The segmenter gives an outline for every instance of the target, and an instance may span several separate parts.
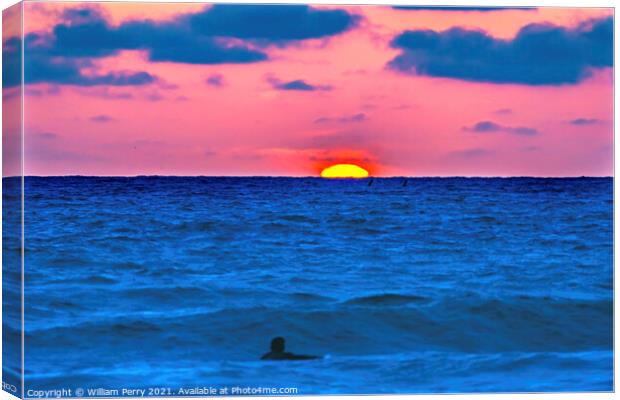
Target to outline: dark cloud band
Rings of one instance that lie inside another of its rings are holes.
[[[358,16],[339,9],[317,9],[304,5],[241,5],[219,4],[211,7],[202,12],[187,17],[193,30],[207,36],[214,36],[231,37],[250,40],[265,40],[271,42],[285,42],[326,37],[339,34],[355,26],[359,20]]]
[[[401,50],[401,54],[389,62],[388,67],[401,73],[458,79],[472,81],[534,85],[548,85],[575,84],[590,76],[593,68],[613,67],[613,19],[609,17],[585,22],[573,29],[549,24],[531,24],[523,27],[512,40],[497,39],[482,31],[454,28],[440,32],[429,30],[415,30],[405,31],[392,40],[392,47]]]
[[[311,84],[304,80],[300,79],[284,82],[275,77],[271,76],[266,77],[267,82],[271,85],[273,89],[277,90],[288,91],[329,91],[333,88],[329,85],[325,85]]]
[[[573,125],[580,126],[595,125],[600,123],[601,122],[599,119],[593,118],[589,118],[579,117],[568,122]]]
[[[24,80],[26,84],[47,82],[51,83],[84,86],[108,85],[113,86],[137,86],[149,84],[154,82],[158,79],[147,72],[120,71],[99,75],[86,75],[81,72],[82,68],[93,65],[87,60],[62,58],[51,55],[44,49],[38,48],[32,44],[38,40],[38,35],[31,34],[26,37],[25,42],[26,53],[24,57]],[[3,44],[3,59],[6,64],[3,69],[3,85],[8,88],[17,86],[21,84],[21,42],[13,37]]]
[[[198,13],[184,14],[166,21],[138,20],[125,22],[113,27],[96,8],[75,8],[66,10],[63,14],[63,22],[58,24],[47,34],[32,34],[26,40],[25,83],[45,82],[86,86],[101,85],[141,85],[153,82],[156,78],[145,72],[122,72],[96,76],[86,76],[80,72],[86,60],[114,55],[123,50],[145,50],[150,61],[196,64],[238,64],[260,62],[269,58],[264,48],[269,45],[285,46],[292,42],[316,38],[324,38],[344,32],[357,25],[359,17],[341,9],[317,9],[302,5],[239,5],[221,4],[208,7]],[[20,78],[19,53],[20,47],[14,43],[19,38],[12,38],[3,43],[3,57],[11,64],[3,70],[3,81],[6,87],[18,85]],[[293,83],[292,90],[300,90]]]
[[[535,128],[519,126],[517,127],[506,126],[490,121],[481,121],[470,127],[464,127],[462,128],[464,131],[476,133],[488,133],[505,132],[507,133],[525,136],[531,136],[538,135],[540,132]]]

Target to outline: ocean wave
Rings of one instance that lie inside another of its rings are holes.
[[[264,347],[258,344],[277,334],[293,337],[298,343],[318,345],[316,335],[329,337],[341,342],[336,346],[352,354],[395,351],[399,349],[446,348],[464,351],[555,350],[606,348],[612,344],[612,313],[613,305],[611,301],[561,301],[550,299],[513,299],[509,301],[491,299],[465,302],[462,298],[453,302],[437,301],[430,303],[426,297],[388,294],[362,297],[339,303],[329,303],[323,306],[319,303],[303,308],[273,308],[265,307],[225,308],[209,312],[175,316],[171,318],[162,317],[125,320],[122,324],[114,323],[118,318],[98,322],[27,331],[33,339],[51,345],[62,338],[73,337],[102,337],[124,330],[155,344],[164,337],[158,337],[157,332],[183,332],[182,336],[194,342],[203,341],[206,347],[223,334],[229,342],[251,343],[254,349]]]
[[[408,295],[388,293],[373,295],[357,297],[345,301],[345,304],[374,305],[399,305],[411,303],[424,302],[429,301],[429,299],[423,296],[413,295]]]

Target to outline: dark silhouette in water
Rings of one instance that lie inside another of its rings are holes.
[[[369,184],[368,182],[368,186],[372,186],[374,179],[370,179]]]
[[[307,355],[298,355],[284,351],[285,349],[285,339],[282,337],[277,337],[272,339],[270,347],[271,351],[265,354],[261,358],[261,360],[308,360],[321,358],[317,356]]]
[[[409,179],[404,179],[402,186],[405,187],[407,186],[408,180]]]

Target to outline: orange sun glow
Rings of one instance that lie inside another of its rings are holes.
[[[336,164],[323,169],[321,173],[321,177],[326,178],[365,178],[369,176],[368,171],[361,167],[357,165],[351,164]]]

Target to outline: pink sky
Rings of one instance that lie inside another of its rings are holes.
[[[398,72],[387,64],[402,52],[389,43],[404,31],[430,30],[439,33],[455,27],[485,32],[497,40],[512,41],[522,27],[534,23],[549,23],[573,31],[586,21],[603,19],[613,14],[611,9],[544,8],[535,10],[485,11],[398,10],[387,7],[355,7],[333,6],[320,9],[343,9],[360,17],[357,25],[341,33],[280,44],[261,45],[269,60],[251,63],[191,64],[182,62],[150,61],[145,49],[122,49],[108,56],[92,58],[81,68],[84,75],[102,75],[115,71],[145,71],[158,79],[152,84],[129,86],[34,82],[27,85],[25,101],[25,175],[256,175],[317,176],[323,167],[340,162],[357,163],[378,176],[608,176],[613,174],[613,95],[612,68],[605,66],[586,67],[590,76],[577,82],[541,84],[505,82]],[[204,4],[89,3],[25,3],[25,31],[48,36],[66,17],[65,9],[96,8],[113,30],[130,20],[152,20],[155,24],[175,20],[179,15],[204,12]],[[317,90],[279,90],[277,85],[301,80]],[[5,107],[16,107],[19,97],[10,95],[15,88],[4,88]]]

